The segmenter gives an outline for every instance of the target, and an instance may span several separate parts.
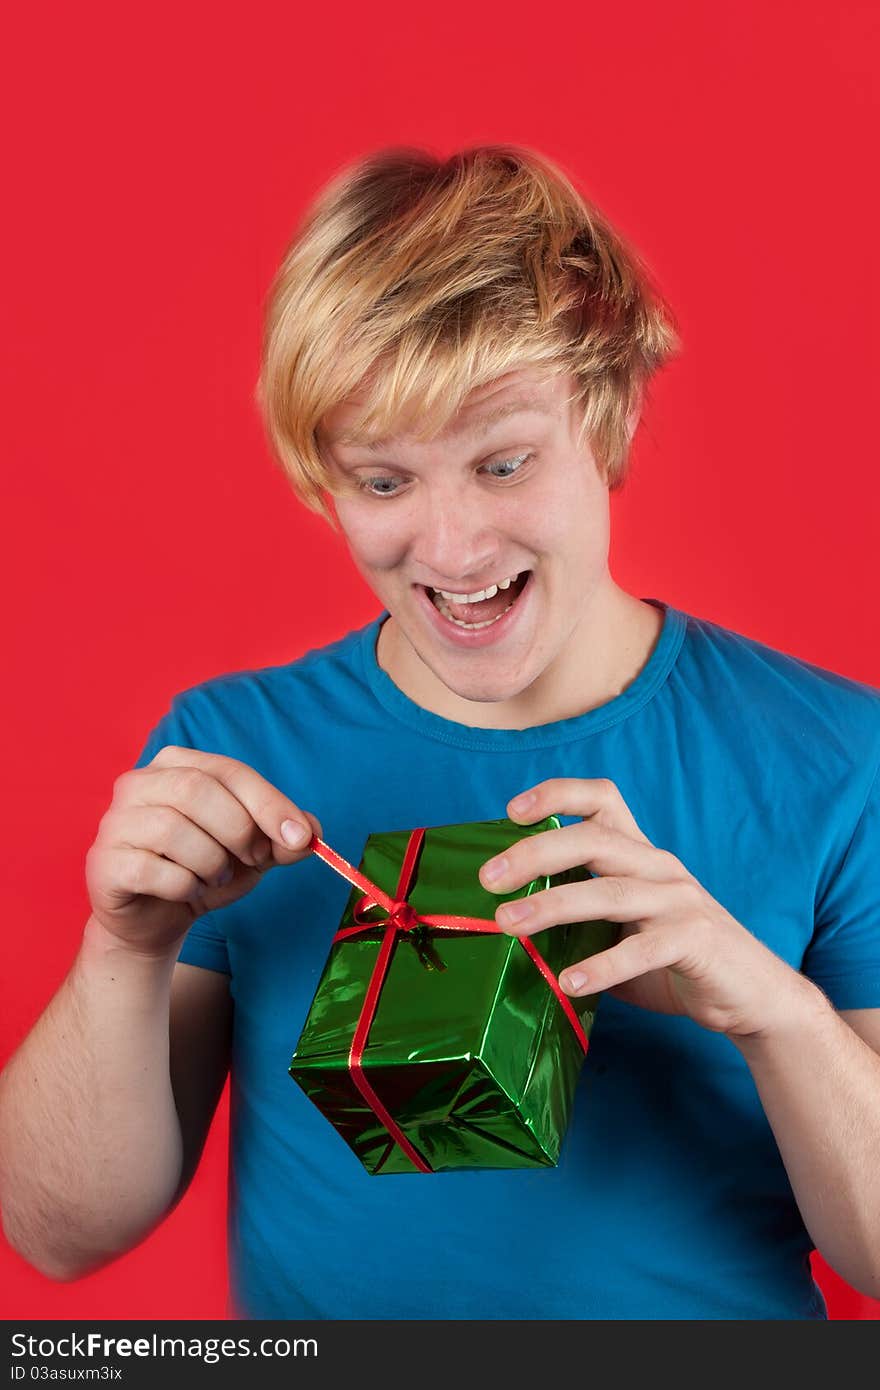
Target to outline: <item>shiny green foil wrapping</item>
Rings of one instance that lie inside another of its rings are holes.
[[[556,1165],[584,1053],[558,1000],[516,936],[470,933],[423,926],[398,934],[363,1056],[364,1075],[403,1132],[434,1171],[468,1168],[518,1168]],[[384,931],[379,925],[333,944],[289,1068],[290,1075],[337,1129],[370,1174],[418,1171],[369,1107],[352,1080],[348,1055]],[[507,894],[492,894],[478,881],[481,864],[522,838],[561,826],[556,815],[526,827],[506,819],[426,828],[407,899],[417,913],[452,914],[494,919],[498,904],[559,884],[591,877],[584,867],[540,878]],[[553,974],[616,942],[619,926],[603,921],[556,925],[531,937]],[[410,831],[370,834],[359,867],[364,875],[394,899]],[[571,1000],[588,1037],[598,999],[595,994]],[[339,928],[350,926],[362,889],[353,887]],[[360,916],[381,919],[386,912],[378,906]]]

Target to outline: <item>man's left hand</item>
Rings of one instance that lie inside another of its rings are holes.
[[[507,894],[535,879],[583,865],[599,877],[538,891],[496,909],[496,922],[505,930],[522,937],[559,924],[603,919],[622,924],[618,944],[567,968],[560,976],[561,987],[572,997],[606,991],[628,1003],[666,1014],[685,1015],[707,1029],[738,1038],[772,1033],[798,1017],[817,988],[771,951],[719,904],[672,853],[655,847],[641,831],[615,784],[605,779],[556,778],[538,784],[519,795],[534,797],[527,806],[514,797],[506,809],[509,818],[528,825],[551,814],[583,817],[581,822],[524,837],[480,869],[481,882],[490,891]],[[506,860],[501,876],[489,879],[485,869]],[[516,921],[510,909],[527,909]]]

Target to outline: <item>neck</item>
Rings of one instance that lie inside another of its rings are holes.
[[[493,701],[468,700],[450,689],[422,659],[391,615],[381,625],[377,645],[377,662],[403,693],[426,710],[469,727],[522,729],[583,714],[616,698],[635,680],[651,656],[663,625],[663,612],[620,589],[608,576],[606,585],[586,604],[562,649],[530,685],[507,700]]]

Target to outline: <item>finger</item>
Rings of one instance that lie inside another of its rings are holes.
[[[495,919],[502,929],[518,936],[529,935],[563,923],[600,921],[646,924],[667,917],[677,902],[676,884],[610,876],[556,886],[501,905],[496,910]]]
[[[480,870],[480,881],[493,892],[507,893],[537,878],[561,873],[583,865],[598,874],[631,876],[660,881],[683,877],[686,871],[673,855],[658,849],[644,838],[638,839],[592,820],[585,820],[573,825],[547,830],[534,835],[527,835],[483,865]]]
[[[102,838],[113,844],[150,851],[178,864],[198,877],[205,886],[221,886],[232,879],[234,871],[234,857],[225,846],[177,809],[167,805],[142,805],[129,807],[106,816],[101,829]]]
[[[270,841],[237,797],[215,776],[193,765],[156,764],[156,760],[130,781],[128,790],[123,776],[115,800],[124,810],[140,812],[146,807],[170,807],[204,829],[207,834],[227,851],[249,867],[257,867],[261,853],[266,860],[271,859]]]
[[[159,751],[147,768],[162,773],[163,786],[168,775],[174,776],[177,793],[173,801],[247,864],[292,864],[310,852],[309,842],[316,835],[321,835],[320,823],[315,816],[300,809],[295,803],[248,765],[231,757],[168,745]],[[301,847],[291,847],[283,838],[281,827],[288,819],[301,826],[308,838]],[[190,808],[195,798],[200,813],[193,818]],[[232,801],[218,797],[218,789],[228,794]],[[209,818],[203,819],[203,808]]]
[[[639,827],[617,786],[608,779],[556,778],[549,779],[523,791],[520,795],[532,794],[534,798],[526,808],[519,809],[514,805],[516,798],[508,802],[508,818],[525,823],[531,823],[552,814],[588,817],[631,837],[650,843]]]
[[[95,861],[112,854],[113,860],[112,875],[106,874],[107,881],[113,884],[106,894],[111,908],[126,904],[134,897],[142,895],[171,902],[189,901],[197,914],[205,909],[205,898],[199,896],[200,880],[192,871],[148,849],[136,848],[126,844],[96,846],[90,852]]]
[[[687,949],[678,931],[654,931],[636,933],[627,937],[616,945],[565,969],[559,976],[559,982],[565,993],[575,996],[609,989],[659,969],[673,967],[683,959]]]

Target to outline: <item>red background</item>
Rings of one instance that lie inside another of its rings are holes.
[[[344,161],[385,143],[415,142],[442,152],[482,140],[526,143],[560,162],[644,253],[679,317],[685,354],[657,383],[628,486],[614,501],[613,570],[618,581],[850,676],[880,685],[875,626],[878,470],[869,413],[876,379],[878,192],[869,172],[876,150],[878,27],[874,3],[739,0],[737,6],[628,0],[558,9],[447,2],[442,17],[417,5],[307,9],[263,0],[225,15],[217,5],[153,3],[147,10],[104,4],[19,6],[0,87],[9,144],[3,228],[5,435],[9,455],[4,563],[7,677],[2,1061],[25,1034],[69,968],[88,911],[82,864],[119,772],[130,766],[173,692],[222,671],[286,661],[365,622],[379,610],[337,537],[298,505],[271,462],[252,403],[264,294],[297,219],[312,194]],[[106,1271],[71,1285],[52,1285],[4,1246],[0,1251],[6,1317],[222,1317],[224,1307],[226,1095],[199,1174],[183,1204],[150,1240]],[[816,1260],[833,1316],[877,1319],[880,1306],[848,1289]]]

